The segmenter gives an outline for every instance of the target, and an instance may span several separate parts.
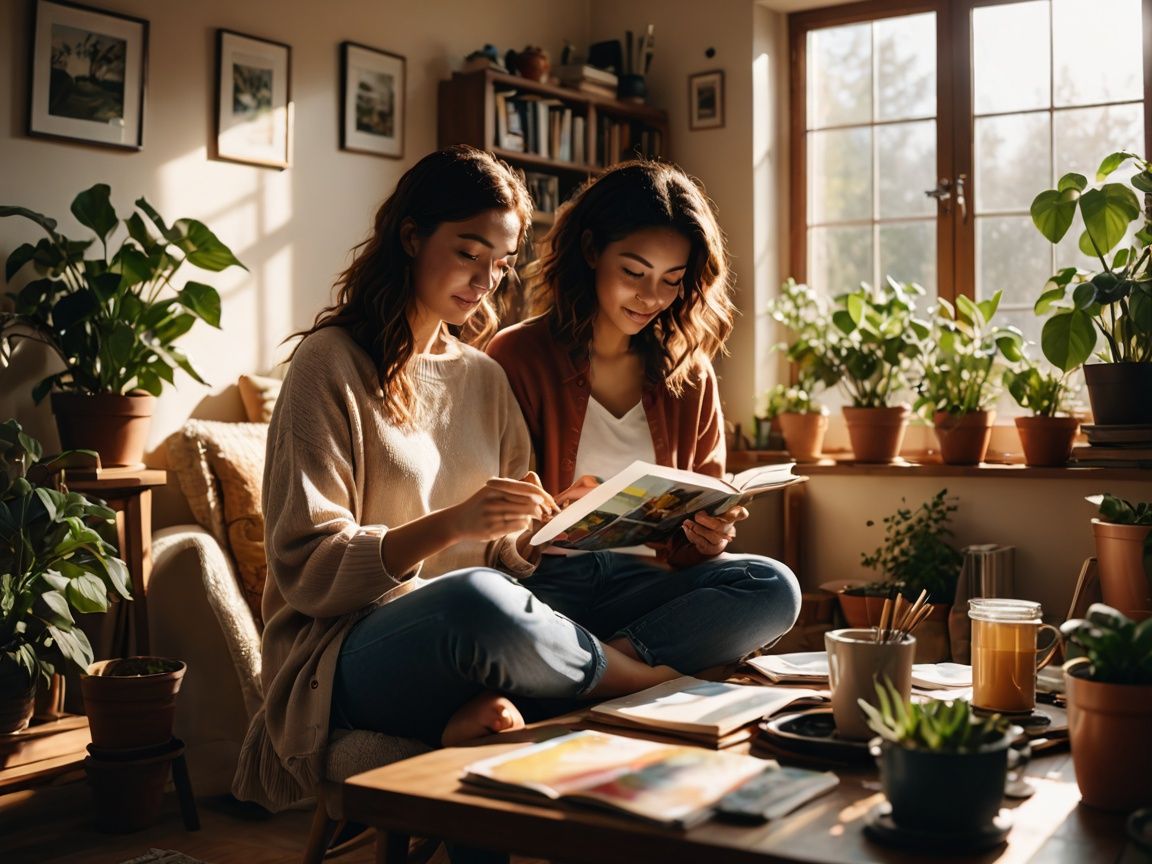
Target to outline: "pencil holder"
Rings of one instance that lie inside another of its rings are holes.
[[[619,77],[617,95],[618,99],[642,104],[646,102],[647,93],[645,76],[637,74],[624,74]]]

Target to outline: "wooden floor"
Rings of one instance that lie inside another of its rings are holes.
[[[311,810],[289,811],[271,816],[249,810],[228,799],[200,799],[197,804],[202,828],[195,832],[185,831],[175,794],[168,794],[163,817],[158,825],[129,835],[109,835],[94,831],[91,818],[91,791],[83,781],[0,796],[0,863],[5,864],[61,864],[77,862],[84,864],[116,864],[145,854],[152,848],[174,850],[209,864],[299,864],[312,817]],[[375,861],[374,844],[368,843],[330,860],[338,864],[371,864]],[[428,864],[450,864],[442,846]],[[535,859],[513,858],[513,864],[546,864]]]

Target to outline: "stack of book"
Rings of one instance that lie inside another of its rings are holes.
[[[557,99],[550,99],[534,93],[520,93],[514,90],[501,90],[494,93],[496,133],[496,146],[505,150],[534,154],[553,161],[584,163],[586,159],[585,145],[586,129],[586,117],[574,114],[572,108]]]
[[[1126,445],[1109,445],[1095,444],[1074,446],[1069,462],[1071,466],[1094,467],[1121,467],[1152,468],[1152,442],[1142,446]]]
[[[583,92],[602,96],[614,99],[617,93],[618,75],[608,70],[586,64],[569,64],[559,66],[553,69],[553,74],[562,86]]]

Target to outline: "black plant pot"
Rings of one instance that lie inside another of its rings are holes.
[[[873,753],[877,755],[883,790],[891,806],[891,818],[897,827],[911,831],[939,834],[958,834],[979,832],[991,826],[1001,807],[1007,773],[1009,739],[1006,735],[975,753],[940,752],[904,747],[885,740],[881,742],[877,751],[874,740]]]
[[[1152,362],[1098,363],[1084,365],[1085,379],[1095,424],[1102,425],[1139,425],[1152,424]]]

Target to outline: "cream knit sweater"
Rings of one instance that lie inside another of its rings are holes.
[[[420,411],[414,429],[398,428],[387,419],[373,363],[342,328],[330,327],[306,337],[294,356],[270,424],[263,490],[268,577],[262,603],[266,625],[262,639],[264,706],[253,718],[242,751],[232,791],[276,811],[312,794],[323,773],[335,668],[342,641],[352,625],[371,609],[419,588],[426,580],[461,567],[494,565],[516,576],[528,576],[534,568],[516,554],[513,536],[489,543],[461,542],[428,558],[410,574],[389,574],[382,565],[381,542],[389,527],[463,501],[493,476],[520,478],[529,468],[530,444],[521,413],[501,368],[481,352],[453,341],[443,355],[416,355],[409,365]]]

